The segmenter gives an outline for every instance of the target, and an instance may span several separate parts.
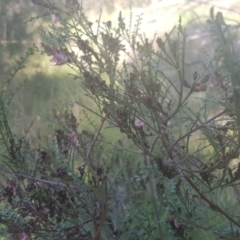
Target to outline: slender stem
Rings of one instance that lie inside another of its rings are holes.
[[[2,166],[0,166],[0,171],[2,171],[9,174],[13,174],[19,176],[17,177],[21,177],[32,180],[36,182],[39,182],[44,183],[50,185],[65,187],[70,187],[72,189],[82,190],[81,188],[75,185],[68,185],[61,182],[47,180],[34,177],[24,174],[16,173]]]
[[[89,148],[88,149],[85,160],[87,161],[89,157],[90,153],[93,148],[95,143],[97,140],[97,139],[99,136],[105,121],[105,118],[102,118],[101,123],[97,132]]]
[[[165,239],[163,237],[163,232],[160,220],[160,214],[159,214],[157,205],[156,200],[154,193],[154,189],[152,179],[152,173],[150,169],[148,172],[149,179],[150,191],[151,195],[151,199],[154,209],[155,214],[157,221],[159,232],[161,240]],[[146,167],[148,166],[148,162],[147,158],[145,154],[143,154],[144,158],[144,160]]]
[[[181,142],[180,141],[194,132],[200,129],[205,127],[205,125],[209,123],[219,117],[226,113],[226,110],[223,110],[223,111],[219,113],[213,117],[204,122],[203,124],[198,126],[185,134],[176,140],[170,147],[170,149],[171,149],[179,143],[177,142]]]
[[[231,222],[235,224],[239,229],[240,227],[240,223],[239,223],[234,219],[227,213],[216,204],[210,200],[202,193],[200,191],[197,187],[192,181],[189,177],[184,174],[184,176],[185,178],[192,187],[199,195],[203,200],[209,204],[209,206],[211,209],[216,211],[220,213],[224,216]]]

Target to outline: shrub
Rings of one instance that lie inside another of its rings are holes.
[[[22,58],[14,72],[6,82],[0,96],[1,118],[1,154],[3,161],[1,169],[7,181],[2,185],[1,200],[4,206],[0,212],[1,222],[5,226],[12,239],[154,239],[217,239],[238,239],[240,235],[240,222],[236,208],[239,204],[240,163],[236,164],[240,146],[240,115],[238,104],[240,94],[239,81],[239,61],[234,48],[233,30],[225,22],[221,12],[216,13],[211,8],[209,23],[216,50],[199,71],[186,68],[186,32],[179,19],[178,25],[162,38],[155,36],[151,41],[140,33],[141,15],[133,25],[131,18],[128,25],[120,11],[116,26],[110,21],[101,24],[100,18],[95,24],[89,21],[80,4],[76,0],[66,1],[65,6],[57,6],[51,1],[33,0],[34,3],[47,9],[46,15],[52,15],[54,20],[48,31],[42,31],[42,49],[58,67],[68,65],[74,73],[72,77],[79,80],[88,97],[92,99],[96,107],[92,108],[77,102],[85,111],[89,111],[100,118],[99,126],[88,118],[92,127],[87,130],[79,130],[77,118],[69,111],[54,113],[55,131],[53,139],[35,149],[29,142],[26,136],[20,137],[15,134],[8,122],[8,116],[12,95],[8,101],[8,87],[17,71],[21,69],[26,58]],[[107,128],[117,129],[126,136],[124,142],[112,143],[103,135]],[[36,51],[43,51],[35,47],[27,53],[26,57]],[[185,80],[191,70],[193,79]],[[210,66],[216,68],[213,74],[209,71]],[[214,110],[207,107],[214,102]],[[196,104],[202,105],[197,109]]]

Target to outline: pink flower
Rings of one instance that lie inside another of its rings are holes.
[[[55,23],[59,22],[59,19],[57,15],[55,14],[51,14],[51,17],[52,23],[56,24]]]
[[[20,240],[27,240],[27,235],[23,232],[21,237]]]
[[[77,140],[75,144],[76,147],[80,147],[81,146],[78,140]]]
[[[74,130],[70,132],[72,133],[69,134],[70,137],[75,137],[76,136],[76,132]]]
[[[135,118],[135,120],[134,125],[139,128],[144,126],[146,124],[144,122],[137,118]]]
[[[76,147],[77,147],[81,146],[76,136],[76,133],[73,129],[69,134],[70,138],[71,138],[73,143],[75,146]]]
[[[56,63],[56,65],[62,65],[67,63],[68,61],[68,57],[64,52],[60,51],[59,51],[55,53],[50,61]]]
[[[43,187],[43,182],[39,181],[36,182],[37,186],[41,187],[39,188]]]

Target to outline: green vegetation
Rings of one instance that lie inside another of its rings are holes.
[[[63,4],[56,5],[51,1],[35,0],[31,1],[44,10],[45,16],[52,16],[52,25],[43,24],[41,31],[42,47],[31,46],[25,55],[20,58],[2,87],[0,94],[0,147],[2,180],[0,222],[3,229],[2,235],[8,239],[72,239],[95,240],[116,239],[175,240],[230,239],[235,240],[240,238],[239,184],[240,180],[240,115],[238,104],[240,97],[240,70],[238,53],[236,47],[237,29],[225,22],[222,12],[214,12],[214,8],[210,8],[210,16],[205,26],[209,31],[214,48],[210,50],[200,66],[196,67],[189,65],[189,57],[187,35],[180,16],[177,25],[163,36],[155,35],[151,40],[141,33],[142,14],[133,21],[133,11],[128,22],[120,11],[116,23],[109,21],[103,22],[100,17],[95,23],[87,17],[80,4],[75,0],[67,1]],[[23,80],[27,75],[27,62],[32,61],[38,66],[38,61],[31,60],[43,53],[55,66],[50,78],[41,73],[35,73],[35,78],[29,81],[16,80],[19,75]],[[17,111],[36,116],[35,122],[21,129]],[[43,130],[37,121],[42,121],[42,115],[47,124]],[[60,77],[64,73],[63,69],[69,72],[65,79]],[[24,103],[24,108],[19,103],[19,99]],[[30,21],[42,21],[38,18]],[[48,101],[54,96],[54,101]]]

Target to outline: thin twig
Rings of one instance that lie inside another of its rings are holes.
[[[88,149],[85,160],[87,161],[89,157],[91,151],[96,141],[99,136],[105,121],[105,118],[102,118],[101,123],[97,132],[89,148]]]
[[[211,118],[206,121],[201,125],[198,126],[182,136],[171,145],[170,148],[171,149],[179,143],[177,142],[179,142],[186,137],[196,131],[200,129],[205,127],[205,125],[209,123],[219,117],[226,113],[226,110],[223,110],[223,111]]]
[[[237,197],[238,202],[240,203],[240,192],[237,186],[236,185],[232,185],[232,187],[234,190]]]
[[[209,204],[209,206],[211,209],[220,213],[224,216],[231,222],[235,224],[238,228],[240,228],[240,224],[227,213],[221,208],[216,204],[210,200],[202,193],[200,191],[197,187],[192,181],[189,177],[184,174],[184,177],[192,187],[199,195],[203,200]]]
[[[156,202],[156,199],[154,193],[154,189],[152,179],[152,173],[150,169],[148,172],[149,179],[150,191],[151,197],[151,201],[153,205],[154,210],[157,221],[159,232],[161,240],[165,239],[163,237],[163,232],[160,220],[160,214],[159,214]],[[147,158],[145,154],[143,154],[144,160],[146,167],[148,166],[148,162]]]
[[[50,185],[58,186],[63,187],[70,187],[71,189],[82,190],[81,188],[75,185],[68,185],[61,182],[47,180],[38,178],[24,174],[22,174],[16,173],[2,166],[0,166],[0,171],[2,171],[9,174],[16,175],[19,177],[20,177],[32,180],[36,182],[39,182],[44,183]]]

